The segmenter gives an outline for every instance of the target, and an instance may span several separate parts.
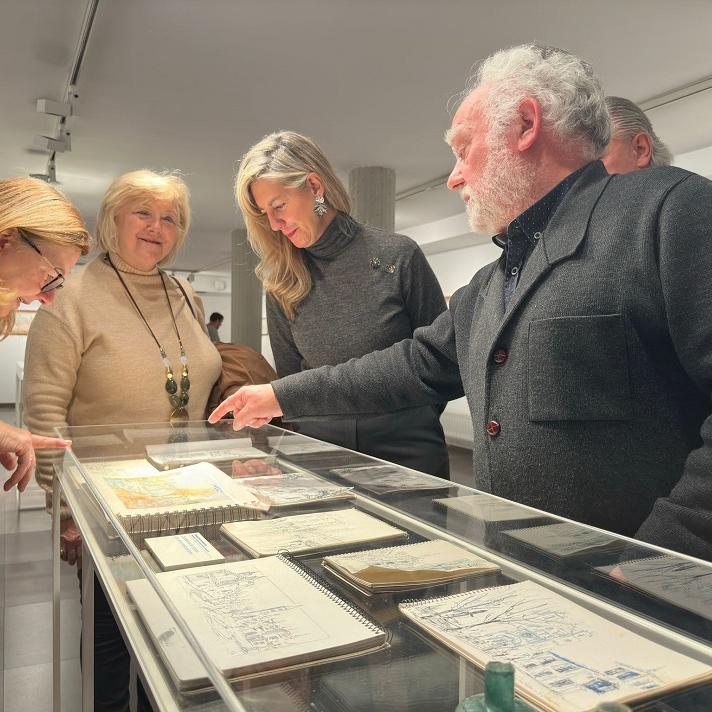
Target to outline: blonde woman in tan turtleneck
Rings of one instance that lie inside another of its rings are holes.
[[[187,283],[179,284],[159,268],[176,255],[187,232],[190,218],[187,187],[179,177],[143,170],[129,173],[116,180],[105,195],[97,220],[97,241],[103,252],[68,282],[51,310],[40,309],[33,323],[27,341],[24,394],[27,425],[37,433],[51,435],[57,426],[155,422],[202,418],[210,391],[221,372],[221,358],[205,332],[202,304]],[[101,641],[98,627],[95,633],[95,701],[97,710],[128,698],[128,658],[117,628]],[[63,504],[61,515],[61,555],[71,564],[81,561],[81,538]],[[38,458],[38,482],[46,491],[49,509],[51,505],[52,476],[51,460]],[[175,394],[166,391],[167,367],[173,375]],[[190,383],[189,393],[180,385],[186,370]],[[104,601],[94,601],[98,612]]]

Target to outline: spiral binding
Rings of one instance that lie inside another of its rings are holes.
[[[352,556],[357,556],[365,554],[372,551],[375,552],[384,553],[420,545],[427,543],[432,540],[426,540],[419,542],[415,542],[387,547],[381,547],[374,549],[369,549],[359,552],[350,552],[329,556],[325,556],[324,559],[333,561]]]
[[[360,607],[346,600],[322,577],[314,573],[294,557],[286,553],[279,553],[276,558],[292,568],[316,588],[355,618],[372,632],[384,634],[388,644],[391,640],[391,632],[379,624],[376,620]]]
[[[124,516],[120,516],[119,519],[129,534],[159,534],[169,531],[177,531],[188,528],[219,525],[225,522],[260,519],[261,511],[241,505],[224,505],[224,506],[196,509],[186,512],[168,512],[156,514],[143,514]]]
[[[451,594],[433,597],[415,598],[409,598],[405,599],[398,604],[401,607],[417,604],[419,605],[442,601],[446,599],[451,600],[482,592],[501,588],[505,585],[515,585],[513,584],[505,584],[501,585],[489,586],[455,594]]]
[[[288,682],[282,682],[279,687],[285,694],[293,705],[292,712],[311,712],[312,709],[308,702],[306,702],[301,694],[293,685]]]

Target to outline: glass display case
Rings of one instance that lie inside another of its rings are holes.
[[[518,694],[536,709],[594,709],[598,700],[625,699],[632,709],[693,711],[712,709],[712,565],[556,517],[465,487],[271,426],[234,432],[228,421],[213,426],[203,422],[67,428],[62,432],[74,445],[56,465],[55,495],[67,503],[84,540],[83,675],[85,709],[91,709],[92,681],[91,578],[96,571],[145,688],[157,710],[307,710],[452,712],[464,698],[482,692],[482,668],[492,658],[513,662]],[[59,708],[61,619],[55,616],[55,706]],[[55,565],[55,611],[60,594],[58,561]],[[54,516],[55,553],[60,525]]]

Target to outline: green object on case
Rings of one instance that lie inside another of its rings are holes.
[[[491,661],[485,668],[485,694],[474,695],[463,700],[457,707],[455,712],[534,712],[534,708],[514,695],[514,668],[510,662]]]

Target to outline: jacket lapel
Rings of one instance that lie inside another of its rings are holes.
[[[590,218],[597,202],[611,177],[601,162],[597,160],[587,168],[568,192],[563,201],[552,217],[541,239],[528,259],[508,309],[495,335],[495,341],[532,290],[554,265],[573,256],[585,238]],[[502,284],[498,293],[491,284],[490,296],[502,300]]]

